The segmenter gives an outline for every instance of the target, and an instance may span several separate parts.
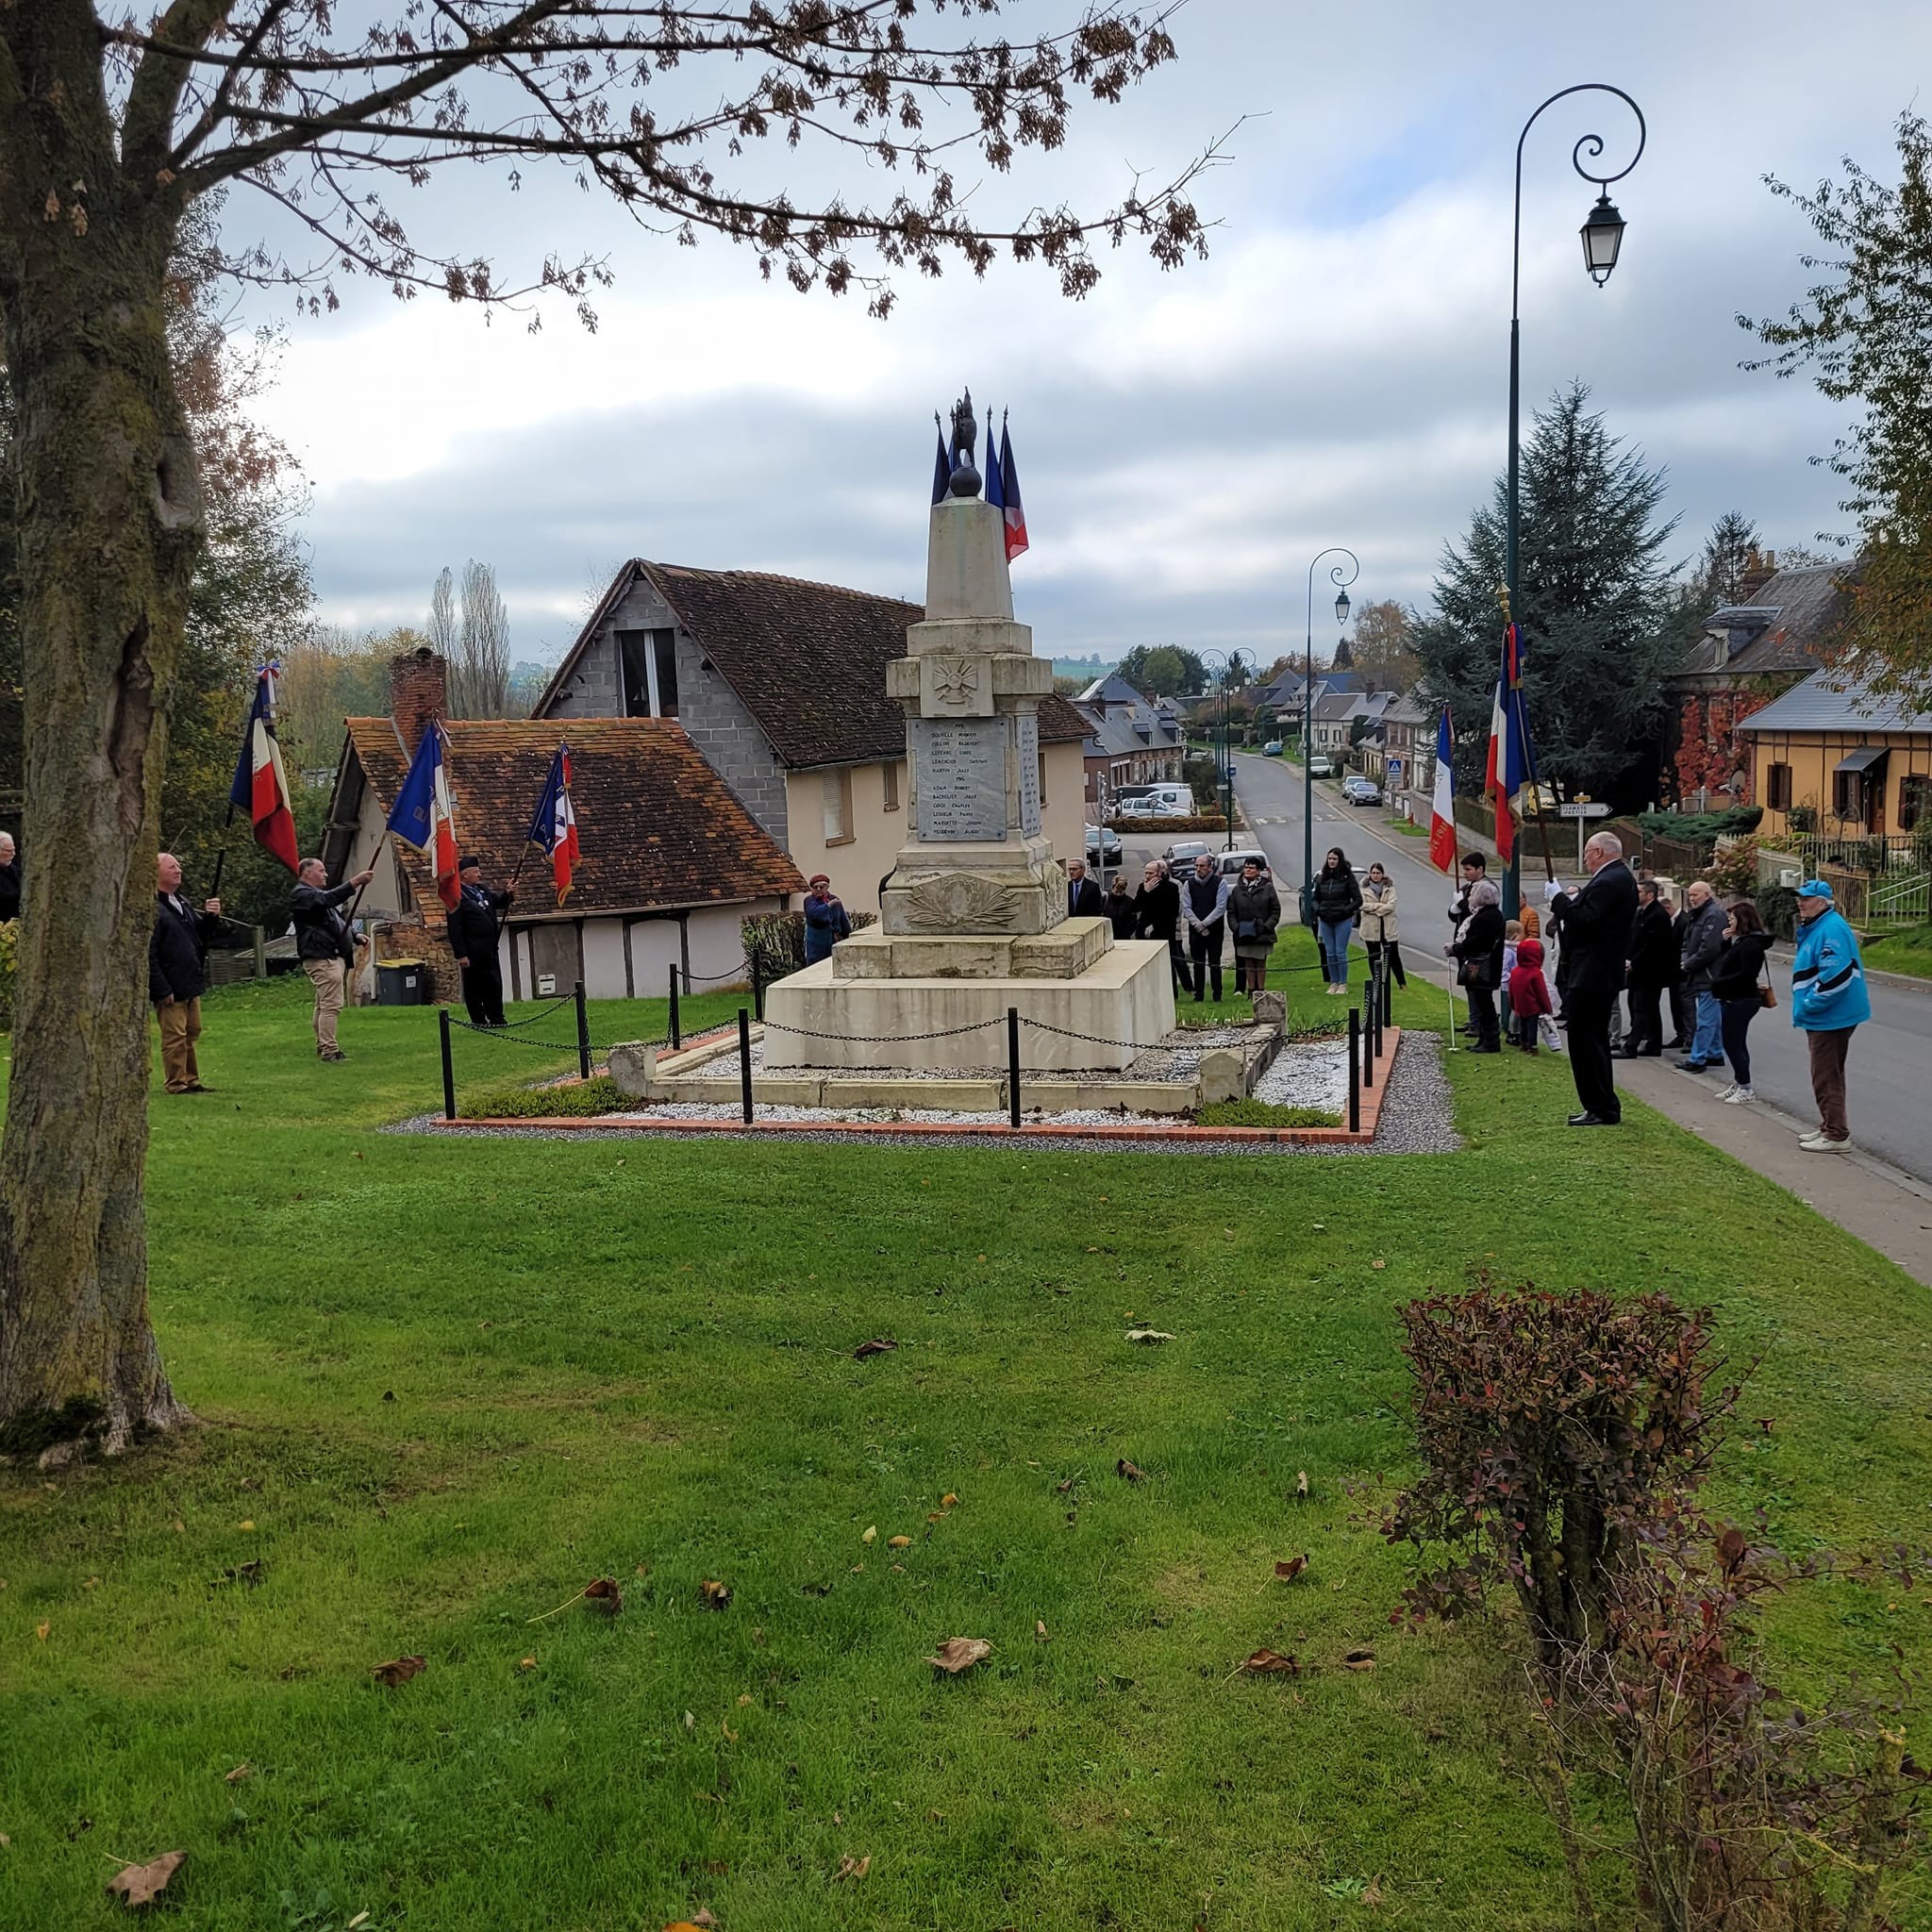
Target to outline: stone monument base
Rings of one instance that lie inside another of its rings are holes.
[[[765,1068],[868,1068],[1005,1070],[1008,1063],[1007,1009],[1062,1032],[1021,1026],[1021,1065],[1028,1070],[1121,1069],[1174,1028],[1175,1017],[1169,947],[1158,941],[1118,941],[1065,976],[1025,976],[1028,939],[981,936],[916,940],[867,931],[841,943],[832,957],[776,982],[765,992]],[[907,964],[938,965],[925,976],[885,976],[874,971],[882,959],[897,967],[900,947],[908,947]],[[1106,929],[1106,921],[1069,921],[1055,932],[1083,946],[1089,924]],[[1048,974],[1072,962],[1069,953],[1056,947],[1058,957],[1039,962]],[[843,957],[857,945],[858,973],[839,971]],[[937,949],[957,949],[949,959]]]

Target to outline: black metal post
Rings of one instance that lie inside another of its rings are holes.
[[[591,1046],[587,1011],[585,982],[579,979],[575,984],[575,1002],[580,1077],[588,1082],[591,1073]]]
[[[1359,1132],[1359,1107],[1361,1077],[1360,1016],[1358,1009],[1351,1008],[1348,1017],[1348,1127],[1351,1132]]]
[[[739,1048],[741,1081],[741,1113],[744,1124],[752,1124],[754,1117],[753,1085],[750,1052],[750,1019],[747,1009],[741,1007],[738,1010]]]
[[[669,969],[669,1031],[670,1046],[675,1053],[681,1045],[679,1001],[679,967],[674,962]]]
[[[1383,1020],[1385,1024],[1392,1024],[1392,976],[1385,956],[1383,978]]]
[[[763,1019],[763,1003],[764,990],[760,968],[760,956],[755,951],[749,960],[755,1016],[761,1024]]]
[[[1374,1088],[1375,1057],[1377,1053],[1374,1022],[1377,1000],[1372,974],[1363,1023],[1363,1046],[1362,1085],[1366,1088]]]
[[[450,1018],[447,1008],[438,1008],[445,1119],[452,1121],[457,1117]]]
[[[1008,1031],[1009,1102],[1009,1124],[1012,1129],[1020,1129],[1022,1123],[1021,1061],[1020,1051],[1020,1017],[1017,1008],[1009,1007],[1008,1010]]]

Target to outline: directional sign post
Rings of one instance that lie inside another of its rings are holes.
[[[1584,863],[1584,848],[1586,841],[1586,822],[1608,816],[1611,808],[1607,804],[1580,798],[1558,806],[1558,817],[1575,819],[1577,833],[1577,866],[1580,874]]]

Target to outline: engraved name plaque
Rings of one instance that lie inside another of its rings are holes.
[[[1041,828],[1039,742],[1037,718],[1031,711],[1018,714],[1015,720],[1014,754],[1018,766],[1018,791],[1020,809],[1020,828],[1024,837],[1037,836]]]
[[[999,841],[1007,832],[1006,725],[1004,719],[913,719],[908,721],[915,770],[918,836],[927,841]]]

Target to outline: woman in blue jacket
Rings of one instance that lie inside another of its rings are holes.
[[[841,901],[831,892],[828,875],[821,874],[812,876],[803,908],[805,922],[805,962],[808,965],[829,958],[836,943],[850,936],[852,928],[849,917]]]
[[[1798,920],[1791,985],[1792,1023],[1807,1035],[1810,1076],[1821,1117],[1820,1129],[1801,1139],[1800,1147],[1809,1152],[1842,1153],[1849,1150],[1845,1070],[1849,1045],[1854,1028],[1872,1015],[1857,938],[1835,906],[1833,889],[1827,881],[1813,879],[1798,887]]]

